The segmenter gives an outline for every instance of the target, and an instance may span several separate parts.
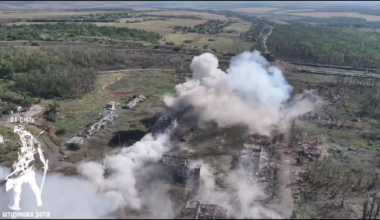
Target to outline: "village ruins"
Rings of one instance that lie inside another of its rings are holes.
[[[84,142],[84,140],[90,138],[93,134],[98,132],[99,130],[104,128],[106,126],[113,123],[118,117],[118,114],[116,114],[116,110],[115,106],[119,104],[114,102],[109,102],[100,114],[101,115],[100,119],[96,122],[90,125],[86,130],[82,132],[78,135],[72,138],[68,141],[65,144],[66,147],[70,147],[74,145],[82,145]]]

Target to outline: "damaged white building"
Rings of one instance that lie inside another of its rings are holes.
[[[124,106],[123,105],[123,109],[133,109],[137,104],[141,103],[149,98],[147,98],[147,97],[143,95],[139,95],[138,97],[132,97],[134,98],[130,101]]]
[[[70,146],[74,144],[81,145],[83,144],[85,139],[90,138],[93,134],[98,132],[99,130],[104,128],[106,126],[113,123],[118,117],[118,114],[116,114],[116,110],[115,106],[119,103],[111,102],[106,105],[106,106],[100,114],[101,115],[100,119],[96,122],[90,125],[87,129],[71,139],[64,145],[69,146]]]

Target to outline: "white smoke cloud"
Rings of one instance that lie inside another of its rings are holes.
[[[201,171],[201,184],[194,199],[200,200],[202,203],[217,204],[229,210],[229,215],[239,219],[246,218],[263,219],[261,218],[270,219],[281,219],[280,215],[274,211],[263,207],[258,201],[265,198],[263,186],[258,183],[258,178],[249,178],[244,170],[240,169],[231,171],[225,175],[219,175],[219,180],[223,179],[228,188],[219,188],[215,182],[216,178],[213,173],[213,169],[207,164],[203,164]],[[200,160],[194,163],[200,163]]]
[[[27,184],[23,184],[20,205],[23,211],[39,211],[50,212],[51,218],[98,218],[111,217],[109,214],[118,210],[118,208],[127,207],[134,210],[139,210],[144,208],[154,216],[165,218],[170,218],[174,216],[171,212],[171,202],[168,200],[164,183],[157,181],[142,183],[146,188],[142,187],[141,182],[138,190],[136,175],[144,175],[144,170],[145,162],[155,160],[161,157],[164,152],[170,149],[170,145],[167,141],[167,136],[163,135],[154,140],[152,136],[148,133],[142,140],[127,148],[123,148],[120,154],[106,157],[107,164],[110,174],[104,179],[104,168],[102,164],[95,162],[83,162],[78,167],[78,172],[81,176],[73,177],[66,177],[60,174],[50,173],[46,176],[42,197],[43,207],[37,207],[35,196]],[[9,193],[5,191],[5,187],[2,187],[0,194],[0,211],[10,211],[8,205],[13,203],[13,193]],[[0,178],[4,179],[11,169],[0,167]],[[37,170],[36,175],[37,183],[41,184],[43,173]],[[157,211],[156,203],[151,202],[155,200],[161,205],[160,210],[165,210],[165,214]],[[150,198],[155,195],[155,199]]]
[[[214,121],[221,127],[226,127],[236,125],[246,125],[251,133],[257,133],[268,135],[272,132],[274,127],[281,124],[281,128],[286,129],[289,121],[298,116],[313,110],[315,103],[306,97],[295,102],[291,105],[285,103],[290,99],[292,88],[285,80],[280,69],[274,66],[268,67],[269,63],[263,58],[257,50],[253,52],[245,52],[231,60],[230,66],[226,73],[218,68],[218,60],[213,54],[205,53],[194,58],[190,66],[193,72],[193,77],[182,84],[176,86],[177,96],[167,95],[163,99],[167,105],[176,111],[179,111],[185,107],[192,106],[195,112],[199,113],[201,121]]]

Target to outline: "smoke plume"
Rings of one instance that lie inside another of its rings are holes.
[[[259,51],[245,52],[236,57],[232,58],[230,66],[226,73],[218,68],[218,60],[213,54],[205,53],[194,58],[190,66],[194,75],[184,83],[176,86],[177,96],[166,95],[164,98],[165,103],[171,108],[173,112],[180,112],[185,108],[192,107],[199,115],[202,122],[214,121],[221,127],[226,127],[236,125],[244,125],[248,127],[250,133],[256,133],[268,135],[276,128],[285,131],[288,127],[290,121],[298,116],[313,110],[316,100],[311,100],[308,95],[289,103],[291,93],[293,88],[286,82],[279,68],[269,65],[265,58],[261,56]]]
[[[92,218],[139,217],[174,218],[173,204],[168,195],[169,185],[157,177],[162,174],[153,166],[148,166],[149,162],[153,161],[161,157],[163,153],[171,149],[168,137],[164,135],[155,140],[148,134],[142,140],[127,148],[122,148],[119,154],[108,156],[104,159],[104,163],[92,162],[83,162],[78,167],[78,176],[70,177],[48,172],[42,194],[43,207],[37,207],[35,197],[29,186],[24,183],[21,198],[21,205],[22,211],[33,211],[50,212],[52,218]],[[220,127],[224,127],[236,125],[246,125],[250,133],[270,134],[275,126],[282,125],[279,129],[286,129],[287,122],[296,117],[313,109],[314,103],[309,95],[302,95],[295,99],[290,99],[292,88],[285,80],[280,70],[275,67],[268,67],[268,63],[258,52],[246,52],[232,59],[227,74],[218,68],[218,59],[210,53],[206,53],[194,58],[191,64],[193,77],[182,84],[176,86],[177,96],[165,96],[164,100],[174,115],[186,109],[191,109],[198,114],[201,122],[215,121]],[[202,176],[203,182],[199,191],[198,196],[202,195],[202,200],[232,208],[231,201],[237,201],[240,214],[236,217],[256,217],[266,210],[257,204],[252,204],[252,198],[259,198],[263,195],[260,187],[252,188],[249,183],[234,172],[227,174],[226,179],[234,193],[218,189],[209,168],[205,165],[202,169]],[[5,192],[4,186],[0,190],[0,211],[10,211],[7,204],[12,204],[14,194]],[[4,178],[11,171],[7,168],[0,166],[0,178]],[[146,216],[133,216],[133,210],[146,210]],[[36,174],[37,184],[41,183],[43,173],[37,170]],[[125,208],[129,208],[132,213],[126,213]]]

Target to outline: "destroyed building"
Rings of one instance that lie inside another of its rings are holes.
[[[70,148],[74,145],[82,145],[84,142],[84,138],[82,137],[75,136],[65,143],[65,146],[69,148]]]
[[[269,62],[275,62],[276,61],[276,57],[272,54],[268,52],[264,54],[265,59]]]
[[[100,114],[100,119],[96,122],[88,126],[87,129],[80,133],[76,136],[71,139],[67,142],[64,144],[69,147],[73,145],[82,145],[85,139],[86,139],[90,138],[93,134],[98,132],[99,130],[104,128],[106,126],[113,123],[118,117],[118,116],[115,111],[116,111],[115,106],[119,103],[109,102]]]
[[[147,97],[143,95],[139,95],[138,97],[133,96],[133,99],[131,101],[127,102],[127,103],[124,107],[123,105],[123,109],[133,109],[137,104],[142,102],[148,99]]]
[[[153,137],[157,138],[157,136],[163,134],[167,134],[171,135],[174,131],[177,125],[177,121],[175,118],[165,117],[161,117],[155,124],[151,129],[151,133]]]
[[[270,150],[279,139],[275,135],[274,139],[264,135],[258,135],[257,134],[248,136],[246,143],[243,146],[242,151],[238,152],[234,160],[234,167],[239,167],[243,169],[249,179],[253,180],[255,176],[262,174],[264,170],[268,167],[269,163],[270,154]]]
[[[215,204],[208,204],[202,203],[198,200],[189,200],[186,205],[182,212],[181,220],[182,219],[228,219],[228,210],[222,207]]]
[[[163,155],[161,159],[159,160],[159,164],[163,167],[164,171],[174,178],[174,180],[181,182],[187,182],[191,184],[198,185],[199,186],[201,165],[190,167],[190,162],[188,157],[168,153]]]

